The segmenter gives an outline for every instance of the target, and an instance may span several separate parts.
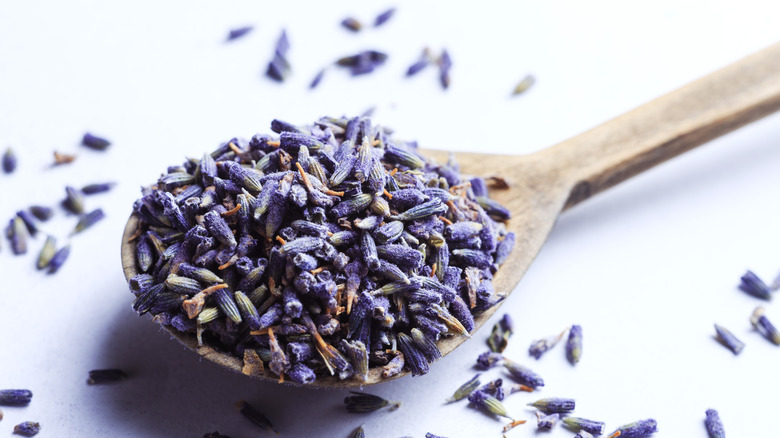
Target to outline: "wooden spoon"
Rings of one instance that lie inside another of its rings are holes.
[[[539,152],[528,155],[491,155],[468,153],[455,153],[463,174],[486,176],[498,175],[510,181],[510,189],[494,190],[490,195],[509,209],[513,216],[507,227],[517,235],[515,250],[496,275],[494,281],[495,290],[509,293],[513,290],[541,248],[560,213],[598,193],[664,161],[780,109],[780,44],[776,44],[573,138]],[[205,358],[236,372],[242,372],[242,360],[206,345],[198,347],[194,334],[183,333],[164,327],[185,346]],[[128,242],[136,230],[138,218],[131,216],[124,231],[122,242],[122,261],[125,276],[128,280],[137,274],[135,263],[135,242]],[[344,388],[370,385],[389,380],[381,377],[381,369],[372,369],[365,382],[356,379],[340,380],[334,377],[319,377],[310,387]],[[443,338],[438,344],[443,355],[447,355],[467,339],[462,336]],[[475,319],[475,331],[482,326],[500,306],[495,306]],[[267,370],[250,376],[266,380],[278,381],[277,376]],[[443,162],[447,155],[440,151],[425,151],[425,154]]]

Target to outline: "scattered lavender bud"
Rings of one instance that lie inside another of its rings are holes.
[[[120,381],[126,379],[128,376],[126,372],[120,369],[101,369],[97,370],[93,370],[89,371],[89,377],[87,383],[90,385],[109,383]]]
[[[322,80],[327,69],[323,68],[316,74],[314,78],[310,84],[309,88],[312,89],[316,88],[320,83]]]
[[[504,358],[502,354],[488,351],[482,354],[477,358],[476,369],[486,370],[501,365]]]
[[[102,209],[98,208],[85,215],[80,218],[72,233],[73,234],[79,233],[94,225],[96,223],[105,218],[105,214],[103,213]]]
[[[569,362],[573,365],[579,362],[582,352],[582,328],[578,325],[572,325],[569,330],[569,334],[566,345],[566,356]]]
[[[37,235],[38,229],[35,223],[35,220],[33,215],[27,211],[21,210],[16,213],[19,218],[21,218],[30,235],[34,237]]]
[[[374,23],[374,27],[378,27],[386,23],[393,16],[395,12],[395,8],[391,8],[387,10],[378,15],[375,19]]]
[[[10,240],[12,251],[15,255],[26,254],[28,247],[28,242],[29,232],[22,219],[18,215],[9,221],[10,222],[6,232],[8,239]]]
[[[29,437],[37,435],[41,428],[40,424],[36,422],[26,421],[14,426],[14,431],[12,433]]]
[[[531,370],[508,359],[504,358],[504,366],[517,381],[522,384],[535,389],[541,386],[544,386],[544,382],[542,378]]]
[[[241,38],[249,33],[253,30],[253,26],[246,26],[244,27],[236,28],[229,31],[226,41],[232,41]]]
[[[739,288],[745,292],[753,296],[767,300],[771,300],[771,294],[769,288],[756,274],[749,270],[747,270],[745,274],[741,277],[741,281]]]
[[[452,66],[452,62],[448,52],[445,48],[442,53],[438,60],[439,71],[440,75],[440,81],[442,88],[447,89],[450,84],[450,77],[449,73]]]
[[[375,68],[384,64],[388,57],[388,54],[373,50],[367,50],[353,55],[340,58],[336,61],[336,65],[348,68],[353,76],[356,76],[372,72]]]
[[[34,206],[29,206],[30,213],[40,221],[46,221],[50,219],[54,214],[53,209],[43,206]]]
[[[580,430],[574,438],[594,438],[594,435],[591,433],[585,430]]]
[[[562,421],[565,426],[573,430],[580,430],[580,433],[584,432],[590,434],[602,435],[605,431],[605,423],[576,417],[563,417]]]
[[[86,146],[92,149],[99,150],[106,150],[111,144],[111,142],[103,138],[93,135],[89,133],[85,133],[82,139],[82,145]]]
[[[625,425],[620,427],[606,438],[615,438],[619,437],[624,438],[642,438],[647,437],[656,432],[657,432],[657,422],[653,419],[646,419]]]
[[[715,323],[716,338],[720,343],[730,350],[731,350],[734,355],[738,355],[744,348],[745,344],[735,337],[730,331],[723,327]]]
[[[755,329],[761,333],[765,337],[776,345],[780,345],[780,332],[769,320],[765,315],[765,309],[759,305],[754,311],[751,317],[751,322]]]
[[[54,255],[49,262],[48,266],[49,270],[49,274],[53,274],[57,272],[66,261],[70,253],[70,245],[66,245],[58,250]]]
[[[351,31],[356,32],[360,31],[362,27],[362,25],[358,20],[351,17],[349,17],[342,20],[341,25],[345,28]]]
[[[283,30],[277,42],[273,58],[269,63],[266,72],[266,76],[279,82],[283,82],[289,74],[290,70],[290,65],[286,58],[286,54],[289,49],[289,41],[286,32]]]
[[[556,413],[548,415],[543,414],[539,412],[536,412],[537,420],[537,426],[538,430],[542,430],[547,431],[551,430],[556,424],[560,417],[560,414]]]
[[[512,335],[512,323],[511,318],[506,313],[494,326],[490,335],[487,340],[488,345],[492,352],[499,353],[503,352],[507,345],[509,337]]]
[[[706,412],[706,416],[705,425],[708,432],[710,438],[724,438],[726,437],[724,428],[721,421],[717,410],[713,409],[708,409]]]
[[[86,195],[90,195],[94,194],[103,193],[111,190],[115,183],[97,183],[91,184],[82,187],[81,192]]]
[[[48,236],[39,254],[38,259],[36,265],[39,270],[43,269],[48,266],[56,251],[56,239],[52,236]]]
[[[535,78],[531,75],[526,75],[515,87],[512,93],[512,97],[523,93],[533,86],[535,82]]]
[[[65,190],[66,190],[66,199],[62,202],[62,206],[72,213],[78,215],[82,214],[84,211],[84,197],[81,191],[74,189],[73,187],[67,186]]]
[[[11,148],[7,148],[3,155],[2,162],[2,166],[5,173],[10,174],[16,169],[17,165],[17,160],[16,156],[14,152]]]
[[[344,401],[347,412],[352,413],[364,413],[373,412],[388,406],[392,410],[397,409],[402,404],[399,402],[391,402],[381,397],[375,395],[351,391],[352,396],[347,396]]]
[[[32,398],[33,393],[29,390],[23,389],[9,389],[5,390],[0,390],[0,405],[11,406],[25,406],[29,404]]]
[[[529,349],[529,355],[533,356],[537,360],[546,352],[555,346],[559,342],[566,331],[564,330],[561,334],[542,339],[537,340],[533,341]]]
[[[468,397],[468,400],[475,405],[480,407],[495,415],[512,419],[504,406],[498,399],[480,390],[472,392]]]
[[[476,375],[458,388],[453,395],[445,400],[447,402],[452,402],[460,400],[466,397],[479,387],[480,383],[479,378],[480,374],[476,374]]]
[[[407,69],[406,76],[410,77],[418,73],[428,66],[432,63],[430,52],[428,48],[424,48],[422,52],[421,56]]]
[[[575,399],[559,398],[545,398],[529,404],[527,404],[547,413],[567,413],[572,412],[575,408]]]
[[[362,425],[360,426],[359,426],[351,433],[350,438],[364,438],[366,437],[365,432]]]
[[[245,417],[265,431],[272,431],[278,434],[274,427],[268,418],[258,411],[253,407],[243,400],[241,400],[236,403],[236,406],[240,409],[240,413]]]

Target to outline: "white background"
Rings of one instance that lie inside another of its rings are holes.
[[[532,152],[572,136],[778,40],[778,7],[765,0],[719,1],[586,1],[443,2],[398,0],[394,3],[345,2],[120,2],[0,1],[0,148],[14,147],[20,164],[14,175],[0,174],[0,220],[31,204],[55,205],[64,197],[64,186],[110,181],[119,183],[112,192],[87,198],[87,209],[102,207],[108,218],[72,240],[72,256],[58,274],[49,277],[33,268],[43,237],[32,240],[27,256],[13,257],[5,240],[0,251],[0,388],[29,388],[36,394],[28,408],[6,408],[0,436],[10,434],[13,424],[29,419],[42,422],[41,437],[197,437],[216,429],[235,438],[262,435],[232,404],[242,398],[259,407],[286,437],[343,436],[362,423],[369,437],[425,436],[426,431],[449,437],[499,436],[503,422],[461,404],[443,405],[443,399],[474,374],[471,368],[493,321],[456,352],[437,363],[428,375],[386,383],[369,391],[404,403],[400,410],[360,416],[344,413],[342,392],[290,388],[258,382],[228,372],[183,349],[147,319],[134,315],[120,265],[120,235],[140,186],[154,181],[167,165],[198,156],[231,137],[266,132],[273,117],[304,124],[322,115],[355,115],[375,105],[375,119],[427,148],[490,152]],[[532,412],[524,404],[544,396],[576,397],[578,415],[608,422],[608,429],[649,416],[658,420],[661,437],[705,437],[704,410],[718,408],[730,437],[777,437],[778,349],[752,330],[747,318],[759,302],[736,289],[740,275],[749,267],[770,282],[780,267],[777,188],[780,184],[780,117],[771,117],[739,130],[635,178],[565,213],[522,282],[497,314],[511,313],[518,327],[505,353],[540,373],[548,384],[536,394],[512,394],[504,403],[514,416],[532,421],[508,433],[507,437],[536,437]],[[388,52],[389,62],[371,75],[351,79],[344,71],[330,70],[317,90],[309,91],[307,85],[322,65],[368,47]],[[526,355],[530,341],[556,333],[574,322],[584,328],[584,354],[579,366],[569,366],[560,345],[537,362]],[[424,46],[449,49],[454,63],[451,89],[441,90],[433,69],[407,80],[403,74]],[[261,75],[283,26],[290,36],[293,77],[281,85]],[[387,26],[352,34],[338,25],[349,14],[367,22],[393,3],[399,9]],[[124,367],[133,377],[119,384],[99,387],[85,385],[88,369]],[[713,322],[725,325],[748,345],[738,358],[713,340]],[[76,220],[61,211],[43,228],[64,242]],[[78,146],[80,136],[88,130],[115,142],[105,154]],[[524,96],[508,97],[515,84],[529,72],[538,83]],[[79,154],[74,164],[51,169],[53,150]],[[250,24],[257,28],[245,38],[224,44],[228,29]],[[768,304],[768,316],[780,325],[780,306]],[[575,434],[559,427],[545,437],[569,437]],[[495,369],[482,380],[501,376]]]

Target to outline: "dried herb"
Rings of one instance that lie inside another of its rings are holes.
[[[719,416],[719,413],[714,409],[707,409],[706,414],[705,425],[708,432],[710,438],[726,438],[725,430]]]
[[[465,398],[478,388],[480,384],[479,378],[480,374],[476,374],[475,376],[465,383],[458,388],[453,395],[444,401],[450,402],[457,401]]]
[[[558,335],[557,335],[533,341],[529,349],[529,354],[533,357],[538,360],[541,356],[552,348],[561,340],[566,331],[565,330]]]
[[[452,66],[452,62],[448,52],[445,48],[440,56],[437,62],[439,68],[439,72],[440,82],[443,89],[448,89],[451,81],[450,76],[450,71]]]
[[[245,26],[237,28],[230,30],[227,37],[227,41],[232,41],[240,38],[246,35],[251,32],[255,28],[252,26]]]
[[[562,417],[562,421],[565,426],[573,430],[577,430],[584,431],[591,434],[602,435],[605,431],[605,423],[586,419],[577,417],[567,417]]]
[[[780,332],[769,320],[765,315],[765,309],[759,306],[754,311],[751,317],[751,322],[755,329],[760,332],[763,336],[776,345],[780,345]]]
[[[67,154],[56,151],[53,152],[54,158],[54,166],[62,165],[64,164],[68,164],[74,161],[78,156],[74,154]]]
[[[2,163],[3,171],[8,174],[12,173],[16,168],[18,163],[16,156],[12,148],[7,148],[2,158]]]
[[[432,64],[433,60],[429,49],[426,46],[423,50],[418,60],[413,63],[407,70],[406,75],[408,77],[415,75],[421,71],[428,66]]]
[[[567,413],[572,412],[575,408],[575,400],[564,398],[546,398],[527,404],[547,413]]]
[[[381,397],[375,395],[351,391],[352,396],[347,396],[344,401],[347,412],[352,413],[364,413],[373,412],[388,406],[392,410],[397,409],[402,404],[399,402],[391,402]]]
[[[348,68],[353,76],[355,76],[369,73],[373,71],[378,67],[384,64],[388,57],[388,54],[373,50],[367,50],[356,54],[340,58],[336,61],[336,65]]]
[[[557,423],[560,418],[560,414],[556,413],[548,415],[543,414],[539,412],[536,412],[537,420],[537,426],[538,430],[548,431],[552,429]]]
[[[48,264],[49,274],[52,274],[57,272],[65,262],[69,256],[70,252],[70,245],[66,245],[55,252]]]
[[[366,437],[365,432],[362,425],[360,426],[359,426],[351,433],[350,438],[364,438]]]
[[[362,24],[357,19],[350,17],[348,17],[341,21],[341,25],[345,28],[351,31],[356,32],[360,31],[362,27]]]
[[[82,139],[82,145],[83,145],[92,149],[104,151],[111,145],[110,141],[104,138],[93,135],[89,133],[85,133]]]
[[[535,78],[531,75],[526,75],[514,88],[511,96],[515,96],[523,93],[533,86],[535,82]]]
[[[96,183],[94,184],[90,184],[82,187],[81,192],[86,195],[90,195],[94,194],[103,193],[108,191],[112,189],[115,183]]]
[[[235,404],[240,410],[241,414],[262,429],[268,431],[272,431],[278,434],[279,433],[274,427],[268,418],[260,412],[243,400],[241,400]]]
[[[442,337],[467,336],[474,327],[474,315],[493,307],[502,298],[493,291],[491,279],[499,264],[499,241],[508,239],[505,225],[494,221],[469,188],[471,179],[459,176],[457,163],[437,164],[418,154],[416,144],[394,140],[389,129],[373,125],[368,118],[325,118],[308,127],[275,120],[271,127],[278,137],[258,134],[247,143],[234,138],[200,159],[173,166],[135,203],[134,211],[139,220],[135,263],[140,275],[130,281],[136,299],[132,307],[139,313],[151,313],[156,321],[192,335],[242,360],[248,357],[253,370],[261,369],[304,385],[323,375],[364,379],[370,368],[383,367],[383,377],[391,377],[405,370],[424,375],[441,355],[436,343]],[[503,342],[511,333],[511,322],[507,316],[500,323]],[[263,361],[262,369],[253,355],[244,354],[253,349]],[[479,241],[464,252],[463,241]]]
[[[269,63],[266,72],[266,76],[278,82],[283,82],[290,73],[290,65],[286,57],[288,51],[290,46],[286,31],[283,30],[276,44],[272,59]]]
[[[745,292],[753,296],[767,300],[770,300],[772,296],[769,288],[764,281],[759,278],[756,274],[749,270],[747,270],[745,274],[741,278],[739,288]]]
[[[384,24],[391,19],[395,12],[395,8],[391,8],[379,14],[375,19],[374,23],[374,27],[378,27]]]
[[[11,406],[25,406],[29,404],[32,398],[33,393],[29,390],[23,389],[9,389],[5,390],[0,390],[0,405]]]
[[[569,362],[573,365],[579,362],[582,354],[582,328],[578,325],[572,325],[569,330],[569,335],[566,344],[566,356]]]
[[[522,384],[531,388],[535,389],[541,386],[544,386],[544,382],[541,377],[529,369],[515,362],[505,358],[504,361],[504,366],[517,381]]]
[[[40,252],[36,265],[39,270],[46,268],[49,264],[56,252],[56,239],[52,236],[48,236]]]
[[[715,323],[716,339],[723,345],[730,350],[731,350],[734,355],[738,355],[744,348],[745,344],[738,339],[731,332],[725,328]]]
[[[16,434],[30,437],[38,434],[41,428],[40,424],[36,422],[29,421],[25,421],[14,426],[14,434]]]
[[[624,438],[640,438],[647,437],[656,432],[657,432],[657,422],[653,419],[645,419],[619,427],[619,428],[609,435],[607,438],[615,438],[619,437]]]

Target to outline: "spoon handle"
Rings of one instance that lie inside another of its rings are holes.
[[[540,152],[538,157],[570,192],[565,208],[570,207],[608,188],[660,163],[780,109],[780,42],[736,62],[584,133]]]

